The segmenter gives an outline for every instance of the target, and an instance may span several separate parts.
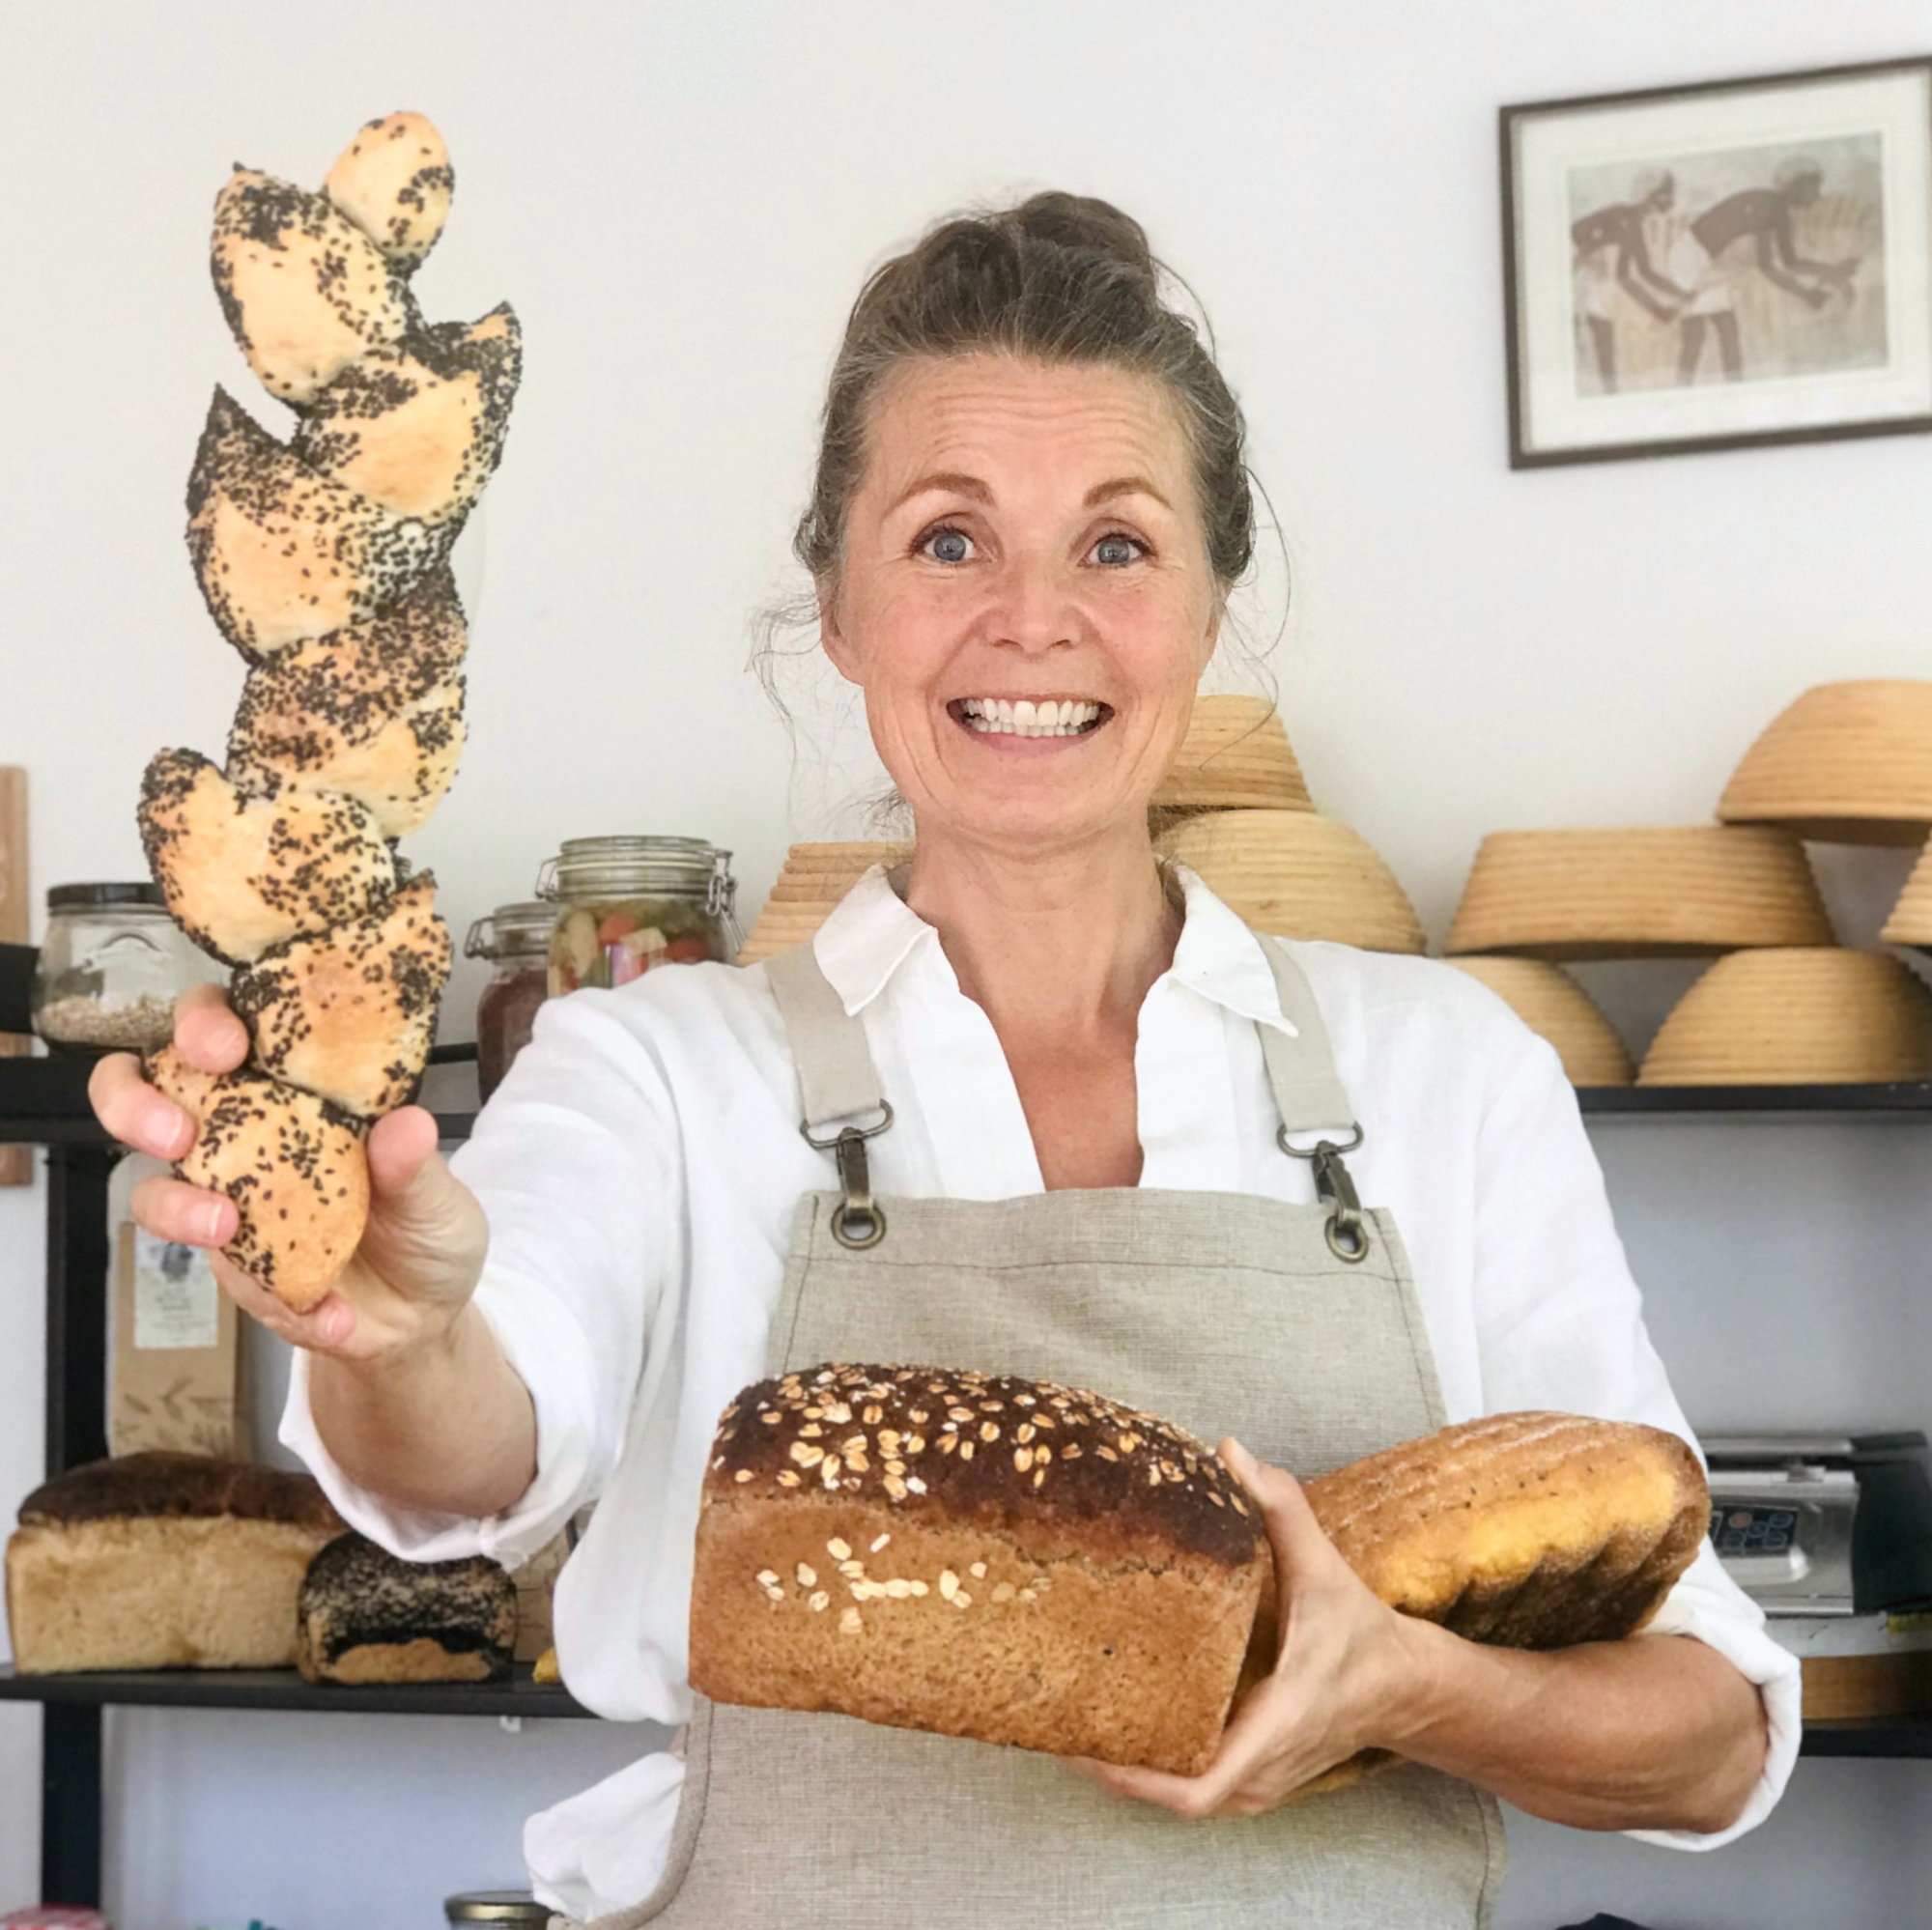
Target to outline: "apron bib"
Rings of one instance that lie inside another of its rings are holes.
[[[1302,1154],[1290,1140],[1352,1120],[1311,993],[1288,954],[1264,942],[1296,1037],[1259,1027],[1287,1154],[1314,1157],[1322,1204],[1299,1206],[1248,1195],[1131,1189],[1060,1191],[997,1203],[869,1198],[864,1138],[890,1125],[859,1021],[846,1016],[807,945],[769,963],[798,1065],[808,1136],[837,1152],[842,1190],[801,1200],[781,1296],[770,1328],[765,1374],[834,1360],[963,1367],[1092,1388],[1214,1440],[1232,1433],[1259,1457],[1308,1477],[1442,1425],[1435,1366],[1403,1247],[1386,1211],[1360,1211],[1332,1141]],[[698,1696],[688,1735],[687,1770],[666,1872],[650,1897],[589,1930],[751,1930],[781,1921],[974,1930],[1005,1909],[1059,1930],[1456,1930],[1487,1925],[1506,1861],[1494,1799],[1440,1773],[1410,1764],[1261,1817],[1193,1821],[1106,1793],[1046,1755],[818,1715],[712,1704]],[[837,1132],[831,1122],[883,1116],[884,1124]]]

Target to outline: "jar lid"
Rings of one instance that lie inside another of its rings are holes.
[[[444,1899],[445,1919],[451,1924],[484,1922],[535,1926],[535,1930],[546,1930],[553,1917],[553,1912],[527,1892],[489,1891],[452,1895]]]
[[[467,957],[494,959],[516,954],[540,954],[547,951],[549,936],[557,915],[554,901],[543,900],[519,902],[497,907],[493,913],[474,922],[469,929],[463,951]]]
[[[563,840],[557,855],[541,866],[534,891],[539,898],[568,901],[578,896],[646,894],[653,893],[709,897],[721,894],[728,902],[730,892],[728,866],[730,852],[700,838],[651,835],[616,835]]]
[[[82,908],[138,905],[165,909],[165,899],[158,886],[150,881],[125,883],[78,883],[50,888],[46,894],[49,912]]]

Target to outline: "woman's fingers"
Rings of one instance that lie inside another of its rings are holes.
[[[1217,1455],[1241,1483],[1261,1510],[1274,1558],[1280,1600],[1287,1604],[1297,1578],[1320,1574],[1341,1559],[1314,1515],[1298,1481],[1287,1471],[1260,1462],[1231,1436],[1221,1442]],[[1289,1615],[1281,1613],[1281,1633],[1286,1640]]]
[[[239,1211],[233,1202],[223,1195],[158,1175],[137,1183],[130,1197],[130,1208],[138,1225],[163,1240],[206,1248],[218,1248],[234,1237],[239,1226]]]
[[[195,1125],[189,1115],[144,1080],[138,1059],[128,1054],[112,1054],[99,1060],[89,1078],[89,1101],[101,1124],[118,1142],[159,1158],[172,1160],[183,1156],[194,1143]]]
[[[184,1060],[199,1070],[219,1074],[237,1069],[245,1060],[250,1042],[246,1028],[229,1006],[223,988],[213,984],[200,984],[182,995],[176,1005],[174,1041]]]

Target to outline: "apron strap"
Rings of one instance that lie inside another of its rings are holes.
[[[862,1250],[877,1244],[885,1234],[886,1216],[871,1195],[866,1142],[890,1127],[894,1113],[885,1099],[861,1020],[847,1013],[807,941],[766,960],[766,969],[788,1036],[800,1088],[801,1134],[815,1149],[834,1152],[842,1198],[831,1215],[830,1230],[841,1245]]]
[[[1318,1198],[1331,1207],[1324,1232],[1331,1250],[1350,1264],[1362,1261],[1371,1247],[1357,1192],[1342,1158],[1362,1144],[1363,1128],[1337,1072],[1327,1031],[1308,981],[1279,938],[1256,934],[1276,982],[1283,1016],[1296,1029],[1293,1038],[1272,1026],[1257,1024],[1268,1080],[1280,1116],[1276,1142],[1286,1155],[1310,1160]],[[1293,1144],[1292,1136],[1317,1135],[1312,1148]]]

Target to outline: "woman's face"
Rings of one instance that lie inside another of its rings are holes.
[[[1209,566],[1185,437],[1171,402],[1153,381],[1105,366],[1046,366],[992,354],[911,363],[891,377],[872,407],[865,480],[850,508],[839,578],[821,589],[825,647],[841,673],[864,688],[871,737],[924,836],[941,829],[1015,848],[1045,849],[1145,824],[1146,808],[1180,743],[1223,604]]]

